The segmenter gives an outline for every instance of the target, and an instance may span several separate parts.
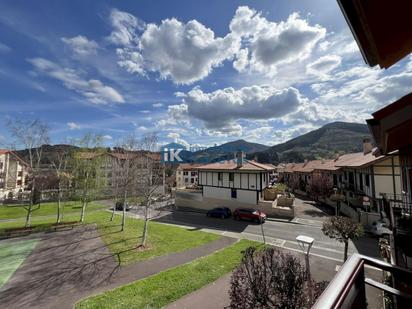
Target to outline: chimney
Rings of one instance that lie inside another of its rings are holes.
[[[243,166],[244,154],[242,151],[238,151],[236,154],[237,167],[241,167]]]
[[[373,148],[373,146],[369,138],[365,138],[363,141],[363,152],[365,155],[371,152]]]

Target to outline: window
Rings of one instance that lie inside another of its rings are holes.
[[[338,180],[338,178],[336,174],[333,174],[333,186],[337,186]]]
[[[365,185],[366,187],[370,187],[370,180],[369,175],[365,175]]]
[[[186,183],[188,183],[188,178],[185,178],[184,181]]]
[[[192,171],[191,174],[191,176],[196,176],[197,174],[197,172],[196,171]]]
[[[23,172],[21,171],[20,172],[19,170],[18,175],[20,178],[23,174]]]
[[[361,190],[363,190],[363,175],[361,172],[359,175],[359,185]]]
[[[187,176],[188,174],[187,170],[186,172],[185,170],[183,173],[184,176]]]
[[[218,181],[222,181],[223,179],[223,173],[219,172],[218,175]]]
[[[232,181],[233,183],[234,179],[234,173],[229,173],[229,181]]]
[[[0,170],[3,169],[3,162],[0,162]]]
[[[191,178],[191,182],[193,185],[194,181],[194,178]]]
[[[20,186],[22,185],[22,180],[17,180],[17,185]]]
[[[354,173],[353,172],[349,172],[349,180],[348,180],[350,184],[354,184]]]
[[[231,189],[231,198],[236,199],[237,197],[237,190],[235,189]]]

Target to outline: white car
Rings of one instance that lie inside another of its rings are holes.
[[[392,232],[388,227],[387,223],[385,221],[379,220],[372,223],[371,232],[373,234],[377,236],[381,236],[390,235]]]

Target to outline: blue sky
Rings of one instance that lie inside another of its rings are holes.
[[[386,71],[366,66],[335,1],[326,0],[250,1],[13,1],[1,0],[0,5],[0,143],[7,144],[9,138],[5,123],[8,118],[41,119],[49,124],[52,141],[58,143],[68,138],[76,138],[91,130],[103,135],[108,145],[133,132],[139,136],[156,131],[161,142],[175,141],[190,144],[211,145],[241,138],[266,144],[276,144],[332,121],[362,122],[375,110],[406,94],[412,81],[412,61],[410,56]]]

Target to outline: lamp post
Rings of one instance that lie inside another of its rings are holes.
[[[307,275],[308,286],[309,294],[309,298],[310,306],[312,305],[313,299],[313,291],[311,275],[310,271],[309,256],[310,250],[313,244],[314,240],[314,238],[302,235],[300,235],[296,237],[296,241],[297,241],[299,246],[302,250],[305,255],[305,259]]]

